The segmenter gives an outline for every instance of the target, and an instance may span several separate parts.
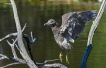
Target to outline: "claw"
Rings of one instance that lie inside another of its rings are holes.
[[[61,63],[62,61],[62,55],[63,57],[62,51],[59,56]]]
[[[68,55],[66,55],[66,63],[69,64]]]

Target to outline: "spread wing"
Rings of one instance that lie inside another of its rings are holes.
[[[60,28],[61,28],[60,31],[63,36],[69,40],[69,41],[74,42],[74,41],[81,33],[84,29],[86,25],[86,23],[96,17],[96,11],[94,10],[90,10],[92,11],[78,12],[71,12],[67,13],[62,16],[62,24]]]

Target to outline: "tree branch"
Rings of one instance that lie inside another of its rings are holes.
[[[11,63],[1,67],[0,68],[4,68],[14,65],[21,64],[23,63],[15,62],[13,63]]]
[[[99,11],[97,16],[95,20],[94,20],[89,33],[88,38],[87,46],[93,43],[92,42],[92,41],[94,33],[96,29],[99,24],[100,19],[101,19],[105,8],[106,2],[106,0],[103,0],[102,4]]]
[[[12,36],[17,36],[17,31],[16,33],[12,33],[7,35],[1,39],[0,38],[0,42],[1,42],[6,39]],[[22,30],[22,33],[24,31],[26,27],[26,22]]]
[[[67,67],[59,63],[56,63],[52,64],[47,64],[44,66],[41,67],[43,68],[67,68]]]
[[[0,60],[7,59],[17,62],[21,63],[23,63],[21,64],[26,63],[23,59],[11,57],[6,55],[0,54]]]
[[[102,17],[106,3],[106,0],[103,0],[102,4],[99,11],[97,16],[95,20],[94,20],[89,33],[88,38],[87,47],[83,57],[82,60],[80,68],[86,68],[86,64],[88,57],[90,54],[92,50],[92,41],[94,34],[94,33],[96,29],[99,24],[100,20]]]
[[[12,5],[14,16],[15,21],[17,30],[17,34],[18,44],[19,47],[22,52],[21,54],[24,59],[25,60],[27,65],[31,68],[37,68],[37,67],[34,63],[30,58],[28,54],[27,53],[26,48],[25,50],[24,44],[22,38],[22,33],[20,23],[18,16],[17,10],[14,0],[10,0]]]
[[[13,39],[13,44],[11,44],[7,39],[7,41],[10,46],[11,47],[14,58],[18,58],[14,47],[15,45],[15,43],[17,39],[14,41]]]

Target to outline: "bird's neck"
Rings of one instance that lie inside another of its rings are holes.
[[[53,27],[51,27],[51,28],[54,35],[55,35],[56,32],[57,34],[58,30],[58,26],[57,25]]]
[[[56,29],[57,27],[57,25],[53,26],[51,26],[51,29]]]
[[[55,35],[56,32],[57,34],[58,27],[58,23],[55,23],[51,25],[51,28],[54,35]]]

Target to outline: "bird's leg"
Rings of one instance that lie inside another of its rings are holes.
[[[62,63],[62,55],[63,57],[62,51],[59,55],[59,58]]]
[[[68,52],[67,50],[66,59],[66,63],[69,64],[68,56]]]
[[[59,58],[62,63],[63,58],[62,60],[63,53],[62,55],[63,49],[62,51],[59,55]]]

